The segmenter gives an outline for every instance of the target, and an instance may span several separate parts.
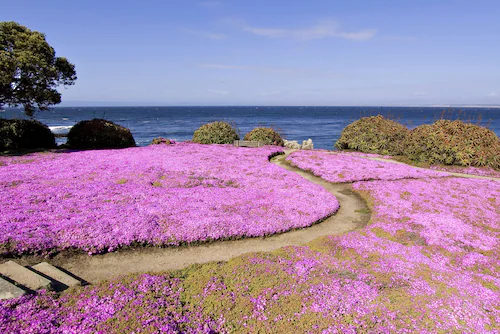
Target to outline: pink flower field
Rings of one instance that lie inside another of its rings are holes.
[[[430,169],[437,170],[467,174],[473,175],[484,176],[489,177],[500,178],[500,171],[498,171],[488,167],[482,167],[480,168],[471,166],[467,167],[457,166],[431,166]]]
[[[447,173],[421,169],[403,164],[371,160],[362,157],[380,157],[376,155],[331,152],[303,151],[295,151],[286,158],[290,163],[304,170],[310,171],[315,175],[320,177],[330,182],[339,183],[368,180],[394,180],[406,178],[441,177],[445,177],[449,175]]]
[[[0,254],[44,253],[71,249],[83,250],[92,254],[137,244],[177,246],[181,244],[218,239],[262,236],[308,226],[336,211],[339,205],[335,197],[321,187],[268,162],[268,157],[281,149],[269,147],[255,149],[235,148],[230,146],[186,144],[160,145],[138,148],[60,153],[43,153],[26,156],[0,158]]]
[[[411,169],[398,170],[399,165],[389,164],[383,174],[369,159],[353,160],[343,155],[319,154],[317,158],[306,158],[316,152],[307,152],[305,162],[323,160],[321,172],[325,175],[342,173],[352,179],[382,178],[378,180],[353,182],[353,189],[366,198],[372,209],[371,222],[364,228],[341,235],[322,237],[300,247],[287,247],[271,252],[248,254],[234,258],[227,262],[211,263],[165,274],[131,276],[67,292],[60,296],[47,293],[0,302],[0,332],[75,333],[165,332],[170,333],[253,333],[257,332],[316,333],[498,333],[500,320],[500,181],[436,176],[438,171],[415,175]],[[264,148],[262,158],[262,166],[272,150]],[[187,145],[182,149],[196,151],[196,146]],[[233,155],[227,149],[225,159]],[[252,152],[253,161],[259,161]]]

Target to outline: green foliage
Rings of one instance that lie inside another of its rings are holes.
[[[204,144],[232,144],[235,140],[239,140],[239,137],[237,129],[228,123],[220,121],[209,123],[203,125],[195,131],[192,140],[194,142]]]
[[[44,34],[29,29],[15,22],[0,22],[0,110],[4,105],[17,106],[22,105],[27,116],[33,116],[35,109],[47,110],[50,105],[61,103],[61,95],[55,88],[60,85],[72,85],[77,78],[74,66],[65,57],[55,57],[55,51],[47,42]]]
[[[129,129],[106,120],[102,119],[93,119],[91,120],[81,121],[71,128],[68,134],[68,146],[77,149],[118,148],[132,147],[136,146],[135,141]]]
[[[449,165],[472,166],[488,166],[498,170],[500,167],[500,138],[492,131],[484,127],[469,123],[465,123],[459,120],[452,121],[448,120],[440,120],[431,125],[421,125],[411,131],[405,143],[405,155],[412,160],[419,162],[424,162],[432,164],[436,163]]]
[[[171,144],[171,141],[168,139],[161,137],[156,137],[158,138],[154,138],[150,144],[150,145],[167,144],[167,145]]]
[[[341,136],[334,146],[340,150],[349,149],[369,153],[373,153],[385,155],[401,155],[404,149],[403,144],[409,132],[407,128],[401,124],[378,115],[379,116],[365,117],[360,119],[350,124],[342,131]]]
[[[284,146],[284,142],[282,138],[278,132],[271,128],[260,127],[254,129],[249,132],[244,136],[244,140],[251,141],[258,141],[263,142],[267,145],[271,145]]]
[[[54,135],[47,126],[35,120],[9,119],[0,119],[0,151],[24,149],[47,148],[55,148],[56,146]]]

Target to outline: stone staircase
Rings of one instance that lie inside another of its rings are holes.
[[[15,298],[38,290],[45,289],[56,291],[62,291],[70,287],[82,285],[82,281],[77,279],[64,271],[53,266],[46,262],[42,262],[34,266],[26,267],[20,265],[13,261],[8,261],[0,265],[0,300]]]

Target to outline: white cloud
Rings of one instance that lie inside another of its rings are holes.
[[[492,97],[496,97],[500,95],[499,93],[495,92],[489,92],[491,93],[487,94],[487,96]]]
[[[249,32],[253,34],[272,38],[285,37],[289,31],[282,29],[261,28],[246,26],[243,31]]]
[[[198,36],[204,38],[215,40],[223,40],[228,38],[228,36],[224,34],[220,33],[216,33],[212,32],[188,29],[183,30],[187,33]]]
[[[243,26],[244,31],[260,36],[271,38],[292,38],[302,40],[309,40],[331,38],[342,38],[344,39],[361,41],[368,40],[374,37],[377,31],[373,29],[367,29],[356,31],[345,31],[341,30],[338,23],[333,20],[326,20],[320,22],[312,27],[299,29],[266,28],[262,27],[255,27],[247,25]]]
[[[417,91],[413,93],[413,96],[418,97],[426,96],[427,95],[426,92],[418,91]]]

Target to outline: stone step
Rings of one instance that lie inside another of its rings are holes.
[[[12,280],[33,291],[41,289],[49,289],[51,286],[51,281],[32,271],[12,261],[8,261],[0,265],[0,274]]]
[[[26,291],[13,284],[6,280],[0,277],[0,300],[4,300],[18,297],[23,295],[26,294]]]
[[[57,290],[63,290],[69,287],[82,285],[80,281],[69,275],[57,268],[46,262],[42,262],[38,264],[31,267],[31,268],[40,273],[56,281],[53,283],[60,283],[65,286],[54,287]]]

